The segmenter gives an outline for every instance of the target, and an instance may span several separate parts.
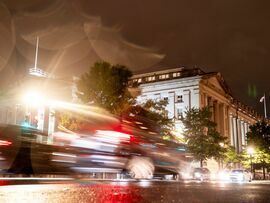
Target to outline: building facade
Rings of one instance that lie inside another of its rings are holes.
[[[246,145],[246,134],[250,126],[261,118],[254,110],[234,99],[229,88],[220,73],[216,72],[206,73],[198,68],[193,69],[178,68],[136,75],[135,74],[130,82],[133,87],[138,86],[140,90],[140,94],[137,100],[140,104],[149,99],[157,100],[162,99],[168,100],[167,111],[168,109],[168,117],[174,119],[175,127],[174,132],[180,137],[183,127],[180,120],[181,115],[184,115],[186,110],[193,107],[200,108],[207,106],[212,107],[212,119],[217,123],[217,129],[223,136],[227,137],[231,145],[234,146],[237,152],[241,152]]]

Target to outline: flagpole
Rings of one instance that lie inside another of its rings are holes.
[[[36,42],[36,46],[35,59],[35,63],[34,68],[36,72],[37,69],[37,65],[38,55],[39,41],[39,37],[37,37]]]
[[[264,92],[264,109],[265,119],[267,119],[267,115],[266,104],[266,97]]]

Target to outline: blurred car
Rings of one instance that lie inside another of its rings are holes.
[[[233,181],[239,181],[244,182],[248,181],[251,182],[252,180],[252,175],[248,170],[242,169],[235,169],[231,171],[230,176],[230,180]]]
[[[60,173],[65,173],[69,170],[69,166],[70,162],[66,161],[60,164],[56,161],[55,157],[61,154],[68,154],[65,148],[61,148],[57,146],[52,145],[47,143],[48,136],[40,131],[34,128],[27,126],[0,124],[0,174],[23,174],[27,175],[38,174],[47,173],[45,174]],[[72,157],[67,157],[70,159]]]
[[[47,147],[53,149],[49,158],[54,167],[50,168],[60,168],[62,172],[65,169],[70,169],[72,174],[114,173],[120,173],[133,178],[151,178],[155,176],[165,177],[172,176],[179,179],[181,173],[187,166],[186,148],[184,144],[178,144],[172,141],[164,140],[160,134],[160,128],[156,123],[148,120],[142,116],[136,116],[129,114],[118,117],[113,116],[98,108],[76,105],[71,108],[66,109],[64,104],[56,114],[64,117],[65,124],[77,122],[75,126],[63,126],[61,122],[58,122],[57,129],[52,135],[53,141],[52,147]]]
[[[70,140],[70,146],[77,149],[76,160],[76,165],[72,169],[78,173],[92,173],[99,172],[124,173],[128,174],[133,178],[151,178],[155,175],[177,175],[181,170],[181,166],[185,165],[180,163],[185,158],[184,148],[182,145],[167,141],[156,135],[150,134],[137,129],[135,129],[127,125],[122,125],[121,130],[117,129],[97,130],[93,132],[81,132],[74,135],[72,140]]]
[[[132,119],[123,119],[116,126],[116,122],[111,123],[109,121],[106,126],[94,125],[91,123],[85,122],[80,129],[76,131],[64,130],[53,133],[54,144],[63,147],[69,148],[75,150],[75,164],[70,168],[76,173],[96,173],[100,172],[115,173],[121,173],[129,176],[133,178],[151,178],[158,175],[165,177],[169,177],[166,175],[173,175],[174,178],[178,178],[181,171],[185,167],[186,152],[185,145],[172,142],[163,139],[155,128],[157,124],[153,124],[148,121],[131,118]],[[59,157],[59,161],[64,157]]]
[[[193,179],[198,180],[202,180],[200,181],[206,180],[210,180],[211,178],[211,173],[208,168],[194,168],[192,174]]]

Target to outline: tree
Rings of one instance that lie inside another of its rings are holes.
[[[83,120],[84,119],[77,117],[79,116],[75,116],[69,112],[56,112],[57,121],[58,121],[60,125],[69,130],[74,131],[80,130],[82,126]],[[60,127],[59,125],[58,128]]]
[[[187,145],[188,150],[192,153],[195,159],[200,161],[202,167],[203,161],[209,158],[213,158],[219,160],[224,157],[226,150],[221,144],[226,142],[226,138],[220,135],[220,134],[216,129],[216,123],[211,120],[212,114],[209,107],[205,107],[201,109],[193,108],[186,111],[186,116],[181,118],[184,126],[184,135]]]
[[[254,164],[254,168],[262,168],[263,170],[263,177],[265,180],[265,169],[270,167],[270,125],[269,125],[264,121],[258,121],[258,122],[250,126],[250,130],[247,134],[247,142],[248,146],[252,146],[254,149],[254,154],[252,155],[252,159]],[[250,161],[250,155],[244,150],[243,155],[245,158],[243,163],[244,165],[248,165]]]
[[[240,163],[242,160],[242,156],[236,152],[235,147],[231,146],[228,146],[226,151],[224,155],[224,159],[223,160],[226,165],[231,164]]]
[[[78,91],[77,95],[83,103],[91,103],[105,109],[114,114],[118,114],[125,109],[126,109],[129,104],[133,102],[133,100],[128,90],[128,82],[133,73],[124,66],[120,65],[112,65],[106,62],[96,62],[93,67],[90,68],[89,72],[82,75],[77,83],[77,87]]]
[[[144,123],[144,125],[147,125],[147,128],[151,129],[156,132],[165,139],[175,140],[175,139],[171,133],[171,132],[173,128],[173,121],[167,117],[168,112],[166,109],[168,102],[167,100],[152,100],[150,99],[140,105],[136,105],[130,106],[130,107],[125,113],[125,115],[133,115],[133,120],[135,119],[139,121]]]
[[[270,125],[269,125],[264,121],[258,121],[258,122],[250,126],[250,130],[247,134],[247,144],[250,145],[258,147],[267,151],[270,151]]]

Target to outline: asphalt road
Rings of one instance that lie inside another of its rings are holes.
[[[127,203],[136,202],[223,202],[260,202],[265,203],[270,202],[270,182],[235,183],[202,182],[190,181],[183,182],[167,181],[104,181],[82,180],[51,180],[47,179],[39,180],[34,179],[30,180],[0,180],[0,203],[10,202],[15,203],[28,202],[38,202],[42,203],[46,202],[51,203],[65,202],[76,203],[103,202],[107,203],[112,202],[123,202]]]

